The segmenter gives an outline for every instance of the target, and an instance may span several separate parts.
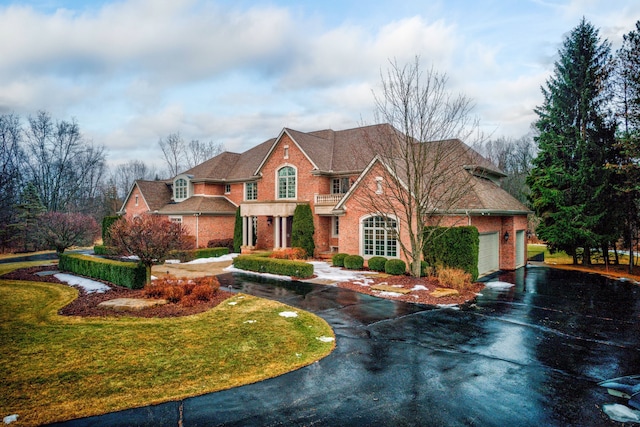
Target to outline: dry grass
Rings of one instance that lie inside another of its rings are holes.
[[[441,285],[445,287],[451,288],[460,291],[464,291],[472,287],[471,274],[468,273],[460,269],[444,267],[442,267],[437,270],[437,278]]]
[[[188,317],[157,319],[133,318],[84,318],[58,316],[57,310],[77,297],[77,291],[67,286],[47,283],[0,280],[0,374],[2,389],[0,400],[0,414],[20,414],[20,425],[37,425],[185,398],[263,380],[309,364],[329,354],[335,344],[318,341],[317,336],[335,336],[328,324],[316,316],[275,302],[245,295],[238,295],[208,312]],[[285,318],[277,314],[285,310],[298,312],[297,318]]]

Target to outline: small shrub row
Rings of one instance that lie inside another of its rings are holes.
[[[189,279],[177,279],[171,276],[168,276],[154,281],[144,287],[144,296],[151,298],[156,298],[165,299],[172,303],[180,303],[185,306],[189,307],[193,306],[199,302],[206,302],[212,300],[220,286],[218,279],[212,276]]]
[[[143,288],[146,282],[146,269],[144,265],[137,263],[116,261],[77,254],[61,254],[59,258],[59,269],[80,275],[103,280],[132,289],[139,289]]]
[[[356,255],[349,255],[344,258],[344,267],[350,270],[360,270],[363,268],[364,264],[364,259],[362,256]]]
[[[368,260],[368,266],[370,270],[380,272],[384,272],[385,270],[385,265],[387,261],[387,258],[379,256],[374,256]]]
[[[385,273],[393,275],[401,275],[405,274],[406,270],[406,264],[403,260],[399,259],[389,259],[385,264]]]
[[[170,252],[168,258],[173,259],[177,259],[181,262],[188,262],[199,258],[203,258],[218,257],[229,253],[228,248],[224,247],[218,247],[214,248],[205,248],[190,250],[175,250]]]
[[[269,256],[270,258],[292,260],[302,260],[307,258],[307,253],[304,248],[297,247],[292,248],[286,248],[273,251]]]
[[[215,239],[209,240],[207,244],[207,248],[228,248],[229,252],[230,253],[234,252],[234,242],[233,238],[229,238],[227,239]]]
[[[338,267],[344,267],[344,259],[349,255],[345,253],[337,253],[332,256],[332,265]]]
[[[247,255],[243,255],[235,258],[233,264],[235,268],[262,273],[269,273],[290,276],[300,278],[309,278],[313,276],[314,272],[313,265],[305,262],[271,258]]]
[[[388,274],[397,275],[405,274],[406,270],[406,264],[403,260],[397,259],[389,259],[379,256],[374,256],[368,260],[368,268],[373,271],[384,272]],[[346,268],[352,270],[359,270],[363,268],[364,262],[363,256],[355,255],[350,255],[343,253],[338,253],[332,256],[332,262],[333,266]]]
[[[106,256],[117,256],[118,252],[117,248],[113,247],[114,246],[100,245],[95,245],[93,249],[95,255]]]

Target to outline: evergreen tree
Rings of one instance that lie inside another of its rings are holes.
[[[296,206],[294,213],[291,234],[291,243],[292,247],[298,247],[303,248],[308,256],[313,257],[315,248],[313,237],[315,231],[313,221],[313,216],[310,205],[306,204],[300,204]]]
[[[15,239],[25,252],[38,249],[39,244],[38,240],[37,225],[39,215],[45,212],[46,210],[39,196],[37,189],[33,183],[29,182],[25,187],[20,196],[20,201],[15,207],[17,214],[17,221],[11,225]]]
[[[234,244],[234,252],[240,253],[243,241],[242,219],[239,206],[236,211],[236,215],[234,229],[233,246]]]
[[[539,152],[527,182],[531,189],[530,199],[533,207],[541,222],[537,230],[539,236],[549,244],[552,250],[563,250],[573,256],[575,264],[578,260],[578,248],[584,248],[584,263],[590,263],[590,248],[599,247],[614,234],[611,219],[614,212],[610,201],[606,197],[612,174],[604,167],[613,156],[615,125],[607,118],[607,92],[611,56],[609,43],[600,41],[597,29],[583,19],[577,27],[568,35],[559,51],[559,58],[555,65],[555,72],[543,88],[544,104],[535,110],[539,118],[535,124],[540,134],[536,139]]]

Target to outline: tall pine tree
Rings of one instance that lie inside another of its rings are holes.
[[[584,19],[564,40],[554,72],[543,88],[544,104],[535,110],[539,118],[535,124],[540,134],[536,137],[539,153],[527,182],[531,189],[530,199],[533,207],[541,222],[537,230],[539,237],[547,242],[552,250],[563,250],[573,256],[574,263],[578,263],[579,249],[584,248],[584,263],[590,263],[590,249],[601,246],[616,233],[609,225],[611,212],[607,192],[611,173],[605,167],[613,153],[615,125],[608,118],[606,109],[607,101],[606,97],[611,58],[609,42],[601,42],[597,30]]]

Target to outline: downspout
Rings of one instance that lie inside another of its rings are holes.
[[[468,210],[465,210],[466,215],[468,219],[468,226],[471,226],[471,217]]]
[[[197,213],[193,215],[196,217],[196,248],[199,248],[199,217],[201,214],[201,212]]]

